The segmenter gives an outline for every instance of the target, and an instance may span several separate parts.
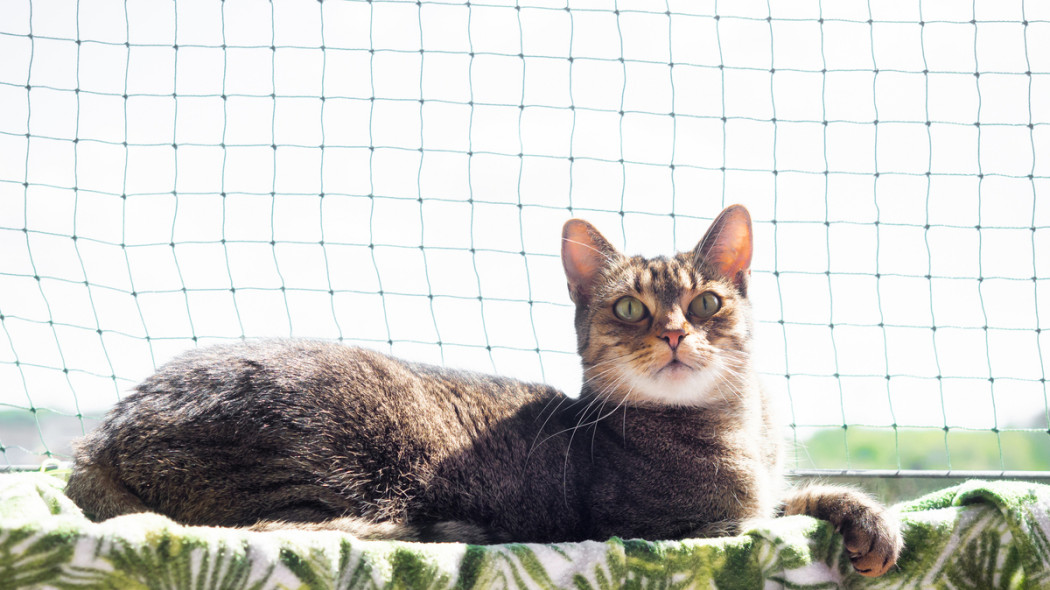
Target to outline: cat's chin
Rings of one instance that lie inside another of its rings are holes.
[[[717,362],[712,362],[700,369],[695,368],[680,361],[671,361],[650,375],[634,375],[631,380],[632,400],[643,403],[672,406],[707,407],[727,399],[725,395],[719,391],[719,385],[725,381],[723,366]]]
[[[656,375],[665,380],[671,380],[669,381],[688,379],[694,376],[697,370],[679,360],[675,359],[669,362],[657,371]]]

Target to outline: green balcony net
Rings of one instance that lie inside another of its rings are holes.
[[[783,402],[796,449],[795,472],[829,469],[873,472],[1050,472],[1050,415],[1046,382],[1050,323],[1050,11],[1040,2],[913,3],[815,2],[626,2],[172,1],[36,3],[12,0],[0,3],[0,358],[0,465],[26,465],[69,456],[69,443],[156,366],[185,348],[244,337],[294,336],[338,339],[420,360],[550,382],[572,393],[580,384],[570,308],[558,256],[560,225],[572,215],[589,219],[624,251],[658,254],[691,247],[723,206],[739,201],[751,209],[756,235],[752,296],[758,320],[756,361],[770,390]]]

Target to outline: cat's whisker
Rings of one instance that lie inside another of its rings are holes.
[[[595,397],[590,400],[584,410],[582,415],[575,426],[569,429],[570,434],[568,443],[566,447],[565,458],[563,462],[563,499],[568,507],[568,479],[567,474],[569,461],[570,461],[572,445],[575,435],[586,415],[596,402],[600,402],[599,409],[599,414],[605,402],[601,398]]]
[[[599,372],[593,375],[589,378],[583,382],[583,385],[588,385],[592,382],[606,375],[615,371],[622,371],[622,366],[616,365],[604,370]]]
[[[560,408],[569,398],[563,397],[547,417],[535,435],[526,458],[526,465],[536,448],[552,438],[569,430],[565,429],[548,436],[541,441],[537,443],[538,438],[543,432],[550,419],[557,413]],[[594,365],[596,367],[606,363],[612,366],[602,371],[583,382],[583,386],[594,380],[619,368],[618,362],[628,357],[630,355],[623,355],[623,356],[599,362]],[[549,400],[541,411],[534,420],[539,420],[539,415],[544,412],[553,400]],[[592,400],[581,412],[586,412],[593,402]]]
[[[595,424],[606,418],[615,414],[617,410],[624,406],[631,392],[633,392],[633,387],[629,389],[628,394],[624,396],[618,404],[607,414],[598,418],[595,422]],[[596,427],[592,432],[591,456],[593,462],[594,454],[594,442],[597,431]],[[626,429],[626,407],[624,410],[624,430]],[[626,434],[624,431],[625,443],[626,443]]]
[[[534,418],[533,420],[534,424],[543,414],[557,398],[553,397],[548,400]],[[546,424],[547,420],[557,412],[557,406],[547,417],[544,421],[544,427]],[[564,398],[559,399],[558,408],[564,400]],[[543,427],[541,426],[540,430],[542,431]]]
[[[717,386],[713,389],[718,392],[724,402],[728,403],[729,401],[724,391],[723,387]],[[716,373],[714,376],[717,381],[724,381],[724,379],[721,375]]]
[[[539,443],[537,441],[547,425],[549,421],[558,411],[565,402],[571,400],[568,397],[562,396],[555,407],[547,417],[535,435],[525,460],[524,466],[526,469],[533,453],[542,442],[546,442],[550,437]],[[549,401],[544,409],[549,405]]]
[[[593,375],[584,382],[584,391],[590,390],[592,394],[597,397],[606,397],[629,379],[632,375],[626,371],[623,367],[644,354],[644,352],[625,355],[619,357],[619,362],[610,368]],[[610,382],[602,383],[603,386],[595,390],[591,390],[588,386],[593,382],[613,372],[617,372],[619,377]]]
[[[577,421],[578,424],[583,421],[598,407],[600,413],[600,406],[604,405],[608,400],[607,393],[619,387],[625,380],[625,376],[621,374],[614,379],[605,383],[603,387],[599,389],[593,390],[589,400],[585,407],[576,413]]]
[[[611,382],[604,388],[595,392],[593,400],[588,406],[575,427],[573,429],[584,427],[598,422],[606,417],[601,415],[601,411],[611,399],[607,394],[619,388],[628,381],[628,375],[622,373],[617,379]],[[590,413],[590,409],[594,408],[594,401],[601,401],[596,415],[601,416],[593,421],[584,423]],[[630,388],[627,395],[622,396],[617,405],[617,408],[624,403],[628,399],[633,388]],[[615,412],[616,408],[612,411]]]
[[[621,375],[620,377],[610,383],[604,388],[595,393],[594,401],[601,401],[598,411],[599,416],[602,408],[610,399],[607,394],[617,389],[627,381],[628,377],[625,375]],[[589,409],[593,407],[594,402],[592,401],[588,406],[588,407],[581,418],[581,422],[586,419],[586,415],[590,413]],[[578,422],[577,429],[580,425]]]
[[[736,362],[750,363],[751,355],[741,351],[729,350],[724,350],[719,353],[719,357]]]
[[[622,436],[625,447],[627,442],[626,431],[626,416],[629,406],[625,406],[623,411],[622,430]],[[633,392],[633,387],[631,391]],[[625,396],[625,400],[627,399]]]
[[[737,358],[730,357],[722,359],[722,363],[728,371],[739,377],[743,376],[751,370],[752,366],[751,360],[745,357]]]
[[[738,399],[741,400],[745,398],[740,388],[739,384],[729,378],[731,376],[736,376],[738,379],[743,376],[727,366],[726,368],[727,374],[720,372],[715,377],[720,381],[725,384],[725,388]],[[724,399],[724,392],[723,388],[719,388],[720,392],[722,392]]]
[[[725,383],[725,387],[718,387],[717,390],[725,402],[728,403],[729,399],[726,395],[726,391],[727,391],[738,399],[742,399],[740,393],[733,387],[734,386],[723,379],[721,380]]]
[[[598,430],[597,428],[592,429],[591,448],[591,457],[592,463],[594,460],[594,443],[596,434]],[[601,413],[604,409],[607,403],[607,400],[603,400],[603,401],[599,407],[597,413],[600,417],[594,422],[596,425],[601,418]],[[568,459],[568,452],[565,458]],[[579,424],[577,427],[578,428],[582,427]]]
[[[626,403],[630,396],[630,393],[633,392],[633,387],[628,390],[628,394],[622,397],[615,407],[609,412],[604,415],[602,415],[597,418],[592,422],[588,424],[584,424],[583,426],[586,426],[590,424],[596,424],[601,421],[616,413],[616,411],[625,406]]]
[[[593,381],[613,371],[622,370],[624,364],[633,360],[631,354],[625,354],[618,357],[604,360],[594,364],[592,368],[596,368],[609,364],[609,368],[603,370],[593,374],[583,381],[582,385],[585,386],[589,384]]]
[[[600,390],[594,396],[581,411],[577,412],[578,419],[577,424],[556,434],[559,434],[570,431],[574,434],[576,430],[596,423],[608,416],[601,416],[602,410],[610,399],[605,395],[607,392],[617,388],[627,380],[626,376],[621,375],[619,378],[610,383],[607,387]],[[598,410],[594,413],[599,416],[596,420],[585,422],[589,417],[596,405]],[[621,405],[627,398],[626,396],[621,399]]]
[[[534,444],[530,450],[530,455],[534,449],[540,446],[549,440],[564,433],[570,432],[574,433],[580,426],[595,405],[604,403],[608,400],[603,394],[608,390],[607,389],[599,390],[596,395],[588,400],[583,408],[577,412],[578,420],[576,426],[562,429],[549,435],[538,443]],[[609,387],[614,388],[622,384],[627,378],[622,376],[611,383]],[[569,446],[571,447],[572,438],[570,437]],[[541,428],[541,432],[537,434],[537,438],[542,432]]]
[[[568,465],[571,454],[571,446],[576,433],[579,429],[598,424],[604,419],[614,414],[619,407],[624,404],[633,388],[630,389],[627,396],[624,396],[611,412],[604,415],[600,414],[609,401],[607,397],[595,398],[595,400],[601,399],[596,412],[598,417],[591,421],[584,423],[583,421],[589,413],[589,409],[593,406],[593,402],[588,404],[588,409],[572,429],[563,464],[563,493],[567,503],[567,473]],[[597,431],[596,427],[592,433],[592,440],[591,451],[593,460],[594,442],[594,437]],[[624,376],[619,382],[626,380]]]
[[[617,368],[621,367],[624,361],[630,361],[645,353],[644,352],[628,353],[613,357],[604,359],[593,364],[590,368],[598,368],[606,365],[610,365]]]

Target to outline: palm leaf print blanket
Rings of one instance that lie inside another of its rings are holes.
[[[1029,483],[972,481],[894,506],[904,525],[907,547],[895,569],[874,580],[855,575],[842,549],[842,540],[828,524],[802,515],[775,519],[738,537],[671,541],[620,540],[558,544],[511,544],[487,546],[361,541],[343,533],[291,531],[252,532],[234,529],[183,526],[157,514],[133,514],[98,523],[90,522],[62,492],[63,480],[48,473],[0,473],[0,588],[189,588],[216,589],[321,588],[536,588],[540,589],[693,588],[969,588],[1050,588],[1050,486]]]

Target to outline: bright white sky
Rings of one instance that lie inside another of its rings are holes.
[[[550,382],[572,393],[580,384],[571,315],[558,256],[561,224],[572,215],[587,218],[628,253],[663,254],[692,247],[723,205],[740,201],[752,210],[756,234],[752,296],[758,318],[759,365],[770,388],[791,403],[797,423],[953,426],[1035,425],[1046,410],[1046,368],[1050,366],[1050,207],[1050,5],[1034,2],[878,2],[792,2],[722,2],[717,19],[711,2],[668,2],[671,17],[646,2],[595,2],[507,5],[397,2],[156,0],[36,2],[0,2],[0,375],[0,407],[44,407],[100,413],[158,364],[194,344],[247,336],[341,337],[408,357]]]

